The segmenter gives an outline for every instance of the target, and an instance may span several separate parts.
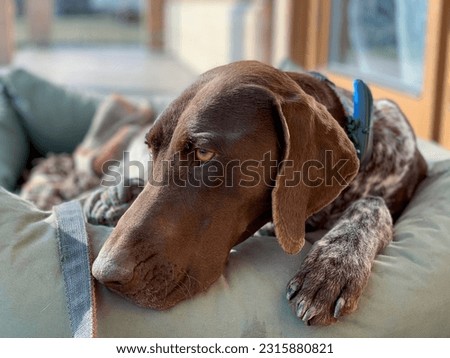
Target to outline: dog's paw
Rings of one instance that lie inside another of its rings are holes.
[[[144,182],[138,178],[130,178],[127,185],[121,184],[117,186],[104,188],[104,187],[98,189],[88,196],[84,204],[84,213],[88,222],[95,225],[102,225],[114,227],[125,212],[131,205],[142,190],[144,186]]]
[[[345,239],[341,244],[336,242],[330,243],[321,240],[315,244],[307,256],[299,272],[292,278],[287,287],[287,298],[290,302],[295,312],[296,316],[309,325],[328,325],[335,322],[341,316],[353,312],[356,308],[362,292],[367,283],[371,269],[371,260],[361,257],[361,253],[345,244]]]

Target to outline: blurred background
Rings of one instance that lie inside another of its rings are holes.
[[[300,66],[308,70],[318,70],[326,74],[338,85],[351,89],[353,79],[362,78],[370,84],[376,98],[387,97],[399,103],[420,137],[436,141],[450,149],[450,0],[172,0],[0,0],[0,72],[10,66],[20,66],[57,83],[103,93],[117,92],[135,96],[176,95],[195,79],[197,75],[215,66],[243,59],[254,59],[277,66]]]

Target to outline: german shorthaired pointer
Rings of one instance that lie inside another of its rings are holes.
[[[120,220],[93,265],[93,275],[108,287],[139,305],[156,309],[167,309],[212,285],[223,272],[231,248],[249,237],[268,221],[273,221],[276,235],[282,248],[289,254],[297,254],[304,246],[305,230],[329,229],[328,233],[314,244],[300,268],[288,284],[287,297],[298,317],[309,324],[326,325],[335,322],[338,317],[355,310],[362,292],[367,283],[375,256],[393,239],[393,224],[411,198],[417,186],[426,174],[426,163],[416,147],[415,136],[406,118],[396,104],[387,100],[374,101],[373,148],[370,160],[360,167],[355,147],[347,134],[346,123],[347,118],[342,98],[352,101],[349,93],[311,75],[285,72],[257,62],[243,61],[216,68],[204,74],[165,110],[146,135],[146,142],[153,158],[149,182]]]

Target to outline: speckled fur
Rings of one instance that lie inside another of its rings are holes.
[[[404,115],[395,103],[387,100],[379,100],[374,103],[373,148],[372,157],[365,167],[361,168],[358,174],[352,182],[335,201],[310,218],[306,224],[312,228],[332,228],[349,204],[355,200],[369,196],[374,196],[383,198],[393,217],[397,218],[414,193],[420,175],[426,165],[417,149],[415,135]]]
[[[416,147],[415,136],[406,118],[396,104],[387,100],[379,100],[374,103],[373,146],[372,158],[365,167],[361,168],[357,176],[338,198],[307,221],[308,229],[331,229],[325,236],[314,244],[298,272],[287,285],[287,298],[291,303],[297,316],[309,324],[326,325],[335,322],[338,317],[356,310],[362,292],[367,283],[375,256],[393,239],[393,222],[399,215],[411,198],[416,187],[426,171],[426,164]]]
[[[231,189],[218,188],[213,195],[203,197],[192,191],[175,186],[164,188],[148,185],[122,217],[94,263],[93,274],[99,281],[140,305],[164,310],[208,288],[221,274],[230,248],[246,239],[272,215],[281,246],[289,253],[295,253],[303,247],[306,221],[307,230],[328,229],[328,233],[314,244],[297,273],[288,284],[287,296],[297,316],[309,324],[326,325],[335,322],[338,317],[356,309],[362,292],[367,283],[375,256],[392,240],[394,222],[411,198],[417,186],[426,174],[426,164],[416,147],[415,136],[406,118],[395,103],[381,99],[374,103],[373,146],[372,158],[358,171],[358,160],[352,144],[345,134],[346,120],[345,107],[352,107],[351,94],[307,74],[285,73],[259,63],[244,61],[217,68],[207,73],[170,105],[146,136],[154,154],[153,171],[161,171],[163,159],[167,160],[176,148],[188,148],[184,134],[189,128],[200,129],[224,139],[220,145],[232,158],[256,157],[268,148],[278,158],[292,160],[300,168],[307,160],[321,158],[320,151],[330,148],[351,164],[345,175],[347,186],[333,184],[316,187],[298,184],[293,191],[282,178],[286,173],[286,167],[279,173],[274,187],[261,185],[244,191],[236,185]],[[111,200],[105,200],[99,212],[112,212],[112,223],[122,211],[109,208]],[[168,286],[171,293],[164,296],[159,289],[160,282],[167,282],[167,277],[174,277]],[[256,127],[263,134],[257,139],[248,139]],[[187,291],[180,287],[191,277],[196,283],[187,285]],[[239,133],[240,140],[230,141],[229,133]],[[134,198],[124,191],[118,198]],[[259,233],[271,234],[266,225]],[[205,218],[215,223],[204,226]],[[236,108],[232,116],[229,108]]]

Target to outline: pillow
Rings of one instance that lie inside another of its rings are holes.
[[[433,164],[426,179],[396,224],[394,241],[376,259],[368,285],[364,292],[357,311],[329,327],[308,327],[295,317],[285,299],[285,286],[312,245],[307,243],[301,253],[295,256],[285,255],[274,237],[254,237],[234,248],[224,274],[208,291],[182,303],[167,311],[160,312],[135,306],[101,285],[97,285],[97,309],[98,335],[105,337],[450,337],[450,287],[448,283],[450,249],[450,160]],[[54,213],[41,211],[11,193],[0,188],[0,225],[2,232],[0,236],[0,321],[9,323],[0,325],[0,337],[58,337],[71,335],[56,241]],[[111,231],[108,227],[87,225],[87,230],[96,253]]]
[[[29,144],[25,130],[22,126],[20,119],[10,104],[6,94],[5,89],[0,78],[0,164],[0,185],[9,190],[14,190],[16,183],[25,167],[29,153]]]
[[[428,163],[433,163],[444,160],[450,159],[450,151],[440,146],[436,142],[428,141],[417,137],[417,144],[419,150],[426,159]]]
[[[68,90],[38,77],[22,69],[14,69],[5,76],[3,81],[12,99],[11,103],[20,115],[25,129],[36,149],[43,155],[49,152],[57,153],[64,152],[71,153],[82,140],[89,127],[99,102],[98,98]]]

